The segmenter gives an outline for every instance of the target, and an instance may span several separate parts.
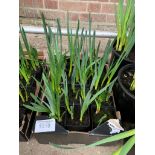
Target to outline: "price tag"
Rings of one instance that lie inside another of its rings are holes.
[[[55,119],[48,119],[44,120],[37,120],[35,124],[35,132],[34,130],[35,133],[48,132],[54,132],[55,130]]]

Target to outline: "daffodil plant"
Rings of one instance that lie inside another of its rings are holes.
[[[117,32],[116,49],[116,51],[121,52],[123,51],[123,48],[125,48],[130,40],[130,36],[132,36],[134,32],[135,28],[135,7],[134,9],[135,1],[133,0],[128,0],[125,9],[124,8],[123,4],[123,0],[119,0],[118,6],[117,9],[116,18]]]

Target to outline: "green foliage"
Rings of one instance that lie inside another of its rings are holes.
[[[40,98],[31,93],[31,96],[35,102],[31,102],[31,105],[25,105],[24,103],[24,107],[25,107],[33,111],[42,112],[44,112],[48,114],[50,118],[54,118],[58,120],[59,121],[61,121],[60,106],[60,102],[62,94],[60,94],[56,91],[55,90],[53,86],[52,87],[51,82],[47,75],[46,76],[43,72],[42,80],[43,78],[43,82],[45,86],[45,88],[42,87],[40,82],[37,81],[37,83],[40,87],[43,95],[46,100],[47,98],[47,101]]]
[[[53,33],[50,27],[46,24],[45,19],[43,14],[42,13],[42,18],[44,31],[45,33],[48,50],[48,59],[47,66],[48,64],[49,73],[44,72],[42,75],[42,79],[43,81],[44,87],[41,85],[43,84],[36,80],[37,83],[40,87],[42,94],[43,95],[45,100],[43,100],[33,94],[31,94],[31,96],[34,100],[36,102],[32,102],[31,105],[25,105],[23,106],[31,110],[39,112],[44,112],[48,114],[50,118],[54,118],[58,120],[59,121],[61,121],[62,117],[61,115],[60,106],[62,95],[63,94],[60,85],[62,81],[62,74],[64,73],[65,63],[65,57],[63,53],[62,52],[62,36],[61,31],[60,22],[61,21],[57,20],[57,34],[53,34]],[[27,41],[25,41],[26,46],[28,51],[31,51],[31,46],[29,46],[27,45]]]
[[[20,28],[21,36],[25,47],[26,49],[27,55],[28,53],[28,58],[27,58],[29,61],[30,69],[32,67],[35,72],[36,70],[39,66],[38,53],[36,49],[30,45],[27,39],[26,33],[25,32],[23,28],[21,26]],[[21,44],[21,41],[19,45],[20,45],[20,51],[23,51]],[[21,55],[21,52],[20,53]]]
[[[39,112],[45,112],[49,114],[49,117],[52,117],[58,120],[59,121],[61,121],[62,118],[61,117],[60,106],[62,94],[63,94],[61,88],[62,77],[64,72],[65,66],[65,56],[62,52],[62,36],[61,31],[60,22],[61,21],[57,20],[57,33],[56,35],[52,32],[50,27],[46,24],[44,17],[42,13],[42,17],[43,25],[44,29],[47,43],[48,51],[48,63],[49,74],[43,73],[42,77],[44,85],[45,88],[44,89],[38,81],[38,83],[41,87],[42,92],[44,97],[47,99],[47,104],[46,101],[41,101],[41,99],[35,98],[33,94],[33,96],[31,95],[33,98],[37,103],[32,103],[31,102],[32,106],[28,106],[24,105],[26,107],[34,111],[34,110]],[[66,87],[64,90],[64,93],[66,93]]]
[[[115,135],[109,137],[102,140],[100,140],[94,143],[87,145],[87,147],[92,147],[105,144],[108,143],[120,140],[126,138],[130,137],[135,135],[135,129],[131,129],[133,130],[126,131]]]
[[[135,42],[134,34],[127,39],[129,39],[128,43],[121,54],[119,58],[116,62],[110,64],[110,65],[107,69],[106,73],[103,78],[101,84],[101,88],[104,87],[102,88],[107,87],[105,88],[107,89],[101,93],[95,100],[96,106],[97,104],[97,109],[96,113],[100,112],[100,108],[103,102],[108,101],[112,91],[112,88],[114,84],[115,83],[111,82],[113,80],[114,76],[116,73],[120,65],[124,59],[125,58],[127,57],[131,50]],[[112,50],[113,45],[115,41],[115,40],[112,42],[109,41],[107,44],[104,55],[99,62],[99,66],[97,67],[95,67],[95,73],[94,77],[95,85],[95,89],[99,90],[98,84],[101,78],[101,75],[103,75],[103,71],[109,55]],[[105,86],[109,85],[109,87],[108,87]],[[97,66],[96,64],[95,66]]]
[[[58,93],[62,92],[61,91],[60,84],[62,80],[62,74],[64,73],[65,65],[65,56],[62,52],[61,47],[62,49],[62,37],[60,24],[58,19],[57,22],[58,26],[57,30],[57,34],[56,35],[52,32],[50,27],[48,25],[48,31],[47,28],[47,24],[45,23],[45,19],[42,13],[42,18],[44,30],[46,37],[47,44],[48,50],[48,66],[50,71],[51,85],[53,89],[54,90]],[[60,46],[59,43],[59,38],[60,40]]]
[[[65,98],[65,103],[68,111],[71,116],[71,120],[72,119],[74,118],[73,107],[73,106],[70,107],[69,103],[69,99],[68,88],[67,77],[66,73],[63,73],[63,84],[64,88],[62,88],[63,93]]]
[[[82,123],[83,116],[87,109],[88,109],[89,105],[93,103],[93,102],[98,96],[104,92],[110,87],[112,86],[110,85],[113,85],[117,79],[117,76],[112,82],[108,84],[104,87],[98,91],[94,94],[92,94],[92,89],[94,84],[94,80],[92,82],[91,85],[90,89],[87,94],[85,100],[83,102],[81,111],[80,120]],[[96,78],[94,75],[94,79],[95,79]]]
[[[134,0],[128,0],[127,3],[125,11],[124,12],[123,0],[119,0],[119,5],[118,3],[116,18],[117,31],[117,35],[116,50],[118,51],[122,51],[124,47],[125,48],[128,43],[129,39],[130,36],[133,35],[133,34],[135,30],[135,10],[134,6],[135,2]]]
[[[81,106],[80,121],[82,121],[84,115],[91,103],[96,103],[97,109],[96,113],[100,112],[100,108],[104,102],[109,100],[109,96],[111,95],[113,85],[117,79],[117,76],[114,80],[114,76],[123,59],[127,57],[134,43],[134,35],[129,34],[127,40],[126,45],[118,60],[110,65],[105,73],[104,72],[107,63],[115,41],[108,41],[106,48],[102,57],[100,59],[98,55],[100,48],[100,41],[98,44],[97,49],[95,43],[96,38],[95,35],[95,30],[92,35],[91,25],[92,21],[90,15],[88,20],[89,24],[89,28],[88,33],[83,27],[80,31],[80,21],[78,20],[75,37],[73,36],[72,31],[69,24],[69,16],[67,13],[67,30],[68,46],[68,50],[70,57],[69,62],[68,75],[66,72],[66,54],[63,50],[62,45],[62,36],[60,23],[59,19],[56,20],[57,24],[57,32],[58,33],[54,34],[51,29],[46,22],[43,13],[42,15],[42,19],[47,45],[48,60],[48,64],[49,74],[43,74],[44,89],[42,89],[42,93],[43,93],[48,102],[42,101],[37,99],[33,97],[37,103],[33,103],[31,107],[27,105],[27,108],[35,109],[37,107],[38,112],[42,110],[47,112],[50,116],[55,118],[61,121],[61,117],[60,106],[62,95],[65,102],[66,108],[72,119],[74,118],[73,110],[74,106],[70,106],[69,101],[69,94],[71,90],[68,90],[68,84],[70,81],[72,90],[76,97],[76,100],[78,97]],[[25,33],[23,32],[24,41],[28,51],[31,51],[31,46],[28,45],[28,42],[25,38]],[[79,90],[75,90],[75,84],[80,84]],[[89,90],[85,89],[87,88],[89,79],[91,83]],[[41,101],[44,106],[43,108],[41,105]]]
[[[27,102],[29,97],[28,88],[30,85],[30,81],[32,80],[32,76],[34,76],[34,72],[37,70],[40,65],[40,63],[38,57],[38,53],[36,49],[30,45],[27,39],[26,33],[22,27],[20,27],[21,37],[21,39],[19,39],[19,78],[20,82],[19,91],[19,96],[22,102],[25,103]],[[23,46],[25,46],[26,50],[24,54]],[[21,40],[23,41],[23,45],[22,46]]]
[[[131,150],[135,143],[135,136],[131,136],[133,137],[129,138],[129,140],[121,147],[115,152],[114,151],[113,155],[127,155],[130,150]]]
[[[26,89],[26,85],[25,87],[21,81],[20,82],[19,92],[19,96],[24,104],[26,102],[28,101],[28,94]]]
[[[29,82],[31,75],[32,70],[30,69],[28,61],[25,57],[21,43],[20,39],[19,42],[19,52],[20,56],[19,54],[20,60],[20,64],[19,69],[20,79],[24,79],[27,85],[29,85]]]
[[[134,145],[135,143],[135,129],[133,129],[122,133],[120,133],[116,135],[114,135],[110,137],[104,139],[88,145],[85,147],[92,147],[105,144],[108,143],[120,140],[126,138],[130,137],[129,138],[129,140],[121,147],[116,151],[112,154],[115,155],[126,155],[131,149]]]
[[[24,79],[27,85],[31,84],[29,83],[33,73],[35,72],[33,71],[36,71],[40,64],[38,57],[38,53],[36,49],[30,45],[27,39],[27,38],[26,34],[24,30],[20,25],[21,38],[20,40],[19,38],[19,58],[20,64],[19,62],[20,66],[19,67],[20,79]],[[24,45],[26,49],[26,53],[24,53],[23,47],[21,41],[22,38],[23,42],[23,46]],[[27,53],[27,58],[26,56]]]
[[[109,57],[109,54],[112,52],[112,48],[113,44],[112,45],[110,39],[107,44],[103,55],[101,59],[99,60],[98,65],[95,66],[95,73],[97,74],[97,78],[95,82],[95,90],[97,90],[99,82],[101,78],[101,75],[103,75],[103,72],[104,70]]]

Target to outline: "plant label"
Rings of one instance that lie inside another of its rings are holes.
[[[111,129],[110,134],[114,134],[119,133],[122,131],[124,131],[124,130],[120,124],[118,119],[111,119],[109,120],[108,121],[108,125],[110,128]]]
[[[45,120],[37,120],[35,124],[35,132],[34,130],[35,133],[48,132],[54,132],[55,130],[55,126],[56,122],[55,124],[55,119],[47,119]]]

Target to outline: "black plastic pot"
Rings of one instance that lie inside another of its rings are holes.
[[[68,133],[68,132],[62,125],[62,123],[60,123],[56,122],[55,127],[55,131],[51,132],[45,132],[39,133],[35,133],[35,127],[36,121],[41,120],[45,120],[50,118],[45,114],[41,113],[39,115],[35,116],[35,120],[33,124],[32,132],[37,141],[41,144],[49,144],[50,141],[51,143],[53,135],[55,135],[59,137],[63,135],[67,135]]]
[[[35,81],[32,77],[31,79],[30,77],[29,84],[27,85],[25,80],[20,78],[19,76],[19,80],[25,87],[31,87],[35,86]],[[20,83],[19,85],[21,87],[22,87]],[[27,89],[28,88],[26,88],[26,89]]]
[[[25,88],[28,94],[28,98],[29,96],[28,101],[27,103],[30,103],[28,102],[32,101],[32,99],[30,95],[30,93],[33,93],[34,95],[36,88],[36,82],[33,78],[34,76],[36,80],[40,82],[42,78],[43,69],[44,71],[46,68],[46,66],[44,65],[37,68],[37,69],[33,74],[33,76],[30,80],[30,84],[28,85],[27,85],[26,84],[23,79],[23,83],[24,81],[23,85],[26,85],[26,87],[27,88]],[[21,83],[19,86],[22,92],[24,93],[25,91],[22,87]],[[19,97],[19,102],[22,106],[22,102],[20,98]],[[21,80],[20,78],[19,80]]]
[[[130,76],[126,73],[130,72],[128,73],[132,72],[132,74],[134,74],[135,68],[133,64],[129,64],[120,69],[120,70],[118,74],[118,80],[115,84],[113,92],[114,92],[115,101],[117,110],[119,110],[121,113],[122,122],[127,129],[134,128],[135,118],[135,98],[134,94],[132,94],[122,81],[122,76],[128,77]]]
[[[112,118],[116,118],[116,110],[113,96],[111,96],[109,100],[109,102],[106,102],[102,103],[101,107],[100,112],[96,114],[96,105],[94,102],[91,106],[91,119],[92,129],[93,129],[100,125],[104,123],[108,120]],[[101,117],[103,118],[101,122],[99,124],[99,120],[101,119]]]
[[[121,54],[121,52],[115,51],[117,50],[113,47],[111,59],[111,62],[114,61],[118,60]],[[128,56],[128,58],[125,58],[122,62],[120,66],[122,67],[123,66],[129,64],[134,64],[135,62],[135,60],[131,60]],[[128,55],[133,54],[134,57],[135,55],[135,44],[131,50],[130,54]]]
[[[28,141],[30,139],[32,131],[32,129],[35,117],[35,112],[30,112],[23,108],[24,107],[19,107],[19,141],[24,142],[24,141]]]
[[[135,59],[135,43],[131,50],[127,58],[124,59],[117,70],[114,76],[115,78],[118,74],[118,71],[124,66],[128,64],[135,64],[135,60],[132,60]],[[111,54],[110,65],[112,62],[116,62],[119,58],[122,52],[120,52],[116,51],[115,44],[116,46],[116,42],[115,41],[112,51],[112,56]],[[130,58],[131,56],[132,58],[132,59]]]
[[[47,71],[47,67],[44,63],[44,61],[43,61],[41,66],[39,66],[36,70],[35,72],[34,70],[33,76],[34,76],[36,80],[40,82],[42,78],[42,75],[43,71]],[[32,78],[34,82],[33,83],[32,87],[36,87],[36,81]]]
[[[71,87],[71,84],[68,84],[69,100],[69,105],[74,107],[74,118],[72,121],[71,117],[72,116],[68,113],[67,108],[65,104],[65,99],[63,95],[61,102],[61,107],[65,107],[66,111],[66,115],[64,127],[65,127],[65,129],[72,131],[88,131],[92,128],[89,127],[91,126],[90,123],[90,112],[91,111],[87,110],[83,118],[83,122],[80,122],[80,114],[81,110],[79,94],[78,94],[76,98],[76,94],[73,91]],[[80,86],[79,84],[75,84],[75,92],[77,92],[79,91],[80,94]],[[86,85],[86,93],[87,93],[89,89]]]
[[[19,107],[19,129],[22,125],[22,122],[24,118],[26,113],[26,109],[23,107]]]
[[[86,132],[91,130],[90,117],[90,113],[89,109],[86,111],[83,117],[83,119],[81,123],[80,120],[80,116],[81,108],[79,104],[77,105],[76,103],[74,106],[74,119],[72,120],[70,115],[67,111],[66,115],[65,124],[65,128],[70,131],[82,131]]]
[[[33,93],[34,94],[36,90],[36,87],[32,87],[28,86],[26,89],[28,96],[28,100],[24,102],[22,101],[20,97],[19,98],[19,106],[22,106],[24,104],[28,104],[29,106],[30,102],[32,102],[33,101],[32,96],[31,98],[30,93]],[[23,92],[25,91],[21,89],[22,93]],[[27,109],[27,111],[31,112],[30,111],[30,110]]]
[[[107,122],[104,123],[99,126],[93,130],[91,129],[93,128],[88,129],[87,125],[83,125],[67,124],[63,126],[60,123],[56,122],[56,127],[54,132],[35,133],[34,130],[35,124],[37,120],[44,120],[49,119],[47,115],[45,115],[41,114],[36,116],[32,132],[34,136],[40,144],[49,144],[49,142],[55,143],[58,144],[65,144],[65,145],[73,143],[80,144],[86,144],[95,142],[96,140],[103,139],[105,136],[110,135],[111,128],[109,127]],[[67,119],[71,118],[70,117],[70,115],[68,114],[66,114],[65,119],[66,121],[65,123],[67,123]],[[80,114],[77,110],[74,114],[78,114],[77,117]],[[79,106],[78,103],[75,103],[75,106]],[[66,129],[71,130],[72,131],[67,131]],[[77,132],[79,131],[86,131],[84,132]],[[114,108],[116,107],[113,104]],[[86,126],[87,127],[87,131],[86,128]],[[77,107],[75,108],[77,109]],[[66,126],[67,125],[67,129]],[[89,111],[88,112],[89,114]],[[86,113],[87,115],[87,112]],[[91,122],[90,123],[91,125]],[[89,131],[91,132],[88,132]]]
[[[60,105],[60,111],[62,115],[63,113],[62,117],[62,121],[61,122],[57,122],[56,120],[56,124],[55,131],[49,132],[47,132],[35,133],[35,127],[36,121],[41,120],[45,120],[50,119],[47,113],[36,113],[34,122],[32,124],[33,128],[32,126],[32,132],[35,137],[40,144],[49,144],[49,143],[51,140],[51,138],[54,133],[55,136],[55,134],[59,136],[65,134],[67,134],[68,133],[66,129],[64,127],[66,116],[66,107],[65,109],[64,105]],[[47,100],[48,99],[44,98],[44,101],[47,102]]]
[[[36,87],[36,83],[34,79],[34,77],[37,81],[41,81],[42,77],[43,70],[47,70],[47,66],[46,66],[44,61],[39,62],[43,65],[40,65],[36,70],[35,72],[34,70],[30,78],[30,85],[29,83],[28,87]],[[24,79],[20,79],[20,77],[19,76],[19,80],[21,80],[24,86],[26,86],[26,81]]]
[[[32,112],[31,110],[27,109],[22,106],[24,104],[30,104],[30,102],[33,102],[33,100],[31,96],[30,97],[30,93],[36,94],[35,93],[37,88],[36,87],[36,82],[31,77],[31,80],[30,85],[26,86],[26,90],[28,94],[28,101],[27,101],[24,103],[23,103],[21,99],[19,97],[19,141],[28,141],[30,139],[33,125],[35,117],[36,112]],[[35,78],[39,81],[41,80],[42,72],[43,69],[42,68],[38,68],[36,72],[34,72],[34,74]],[[24,90],[22,90],[22,87],[21,90],[22,91],[24,92]],[[19,86],[21,87],[21,85]]]

